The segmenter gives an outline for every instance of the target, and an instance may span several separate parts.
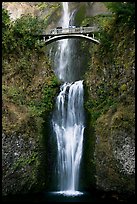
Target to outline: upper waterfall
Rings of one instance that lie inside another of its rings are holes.
[[[81,40],[79,39],[74,39],[63,39],[56,42],[54,43],[55,47],[54,48],[50,48],[52,49],[51,56],[52,58],[54,71],[57,77],[63,82],[73,82],[77,80],[82,80],[81,76],[84,71],[84,69],[80,60],[82,54],[84,58],[84,55],[81,53],[79,53],[80,48],[79,50],[78,48],[81,44]],[[69,3],[67,2],[62,2],[62,16],[60,20],[59,25],[60,26],[63,28],[67,28],[70,26],[74,25],[75,18],[75,14],[76,14],[75,10],[70,12],[69,5]],[[52,50],[55,49],[54,51]]]

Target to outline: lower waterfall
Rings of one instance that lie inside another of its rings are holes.
[[[59,186],[58,187],[60,192],[64,191],[68,194],[76,194],[78,190],[79,173],[81,157],[82,157],[82,146],[83,142],[84,124],[84,120],[83,97],[83,82],[82,80],[71,83],[64,83],[61,87],[61,89],[56,101],[56,108],[54,113],[52,122],[53,124],[53,128],[56,134],[57,141],[58,155],[58,182]]]

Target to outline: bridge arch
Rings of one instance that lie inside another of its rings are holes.
[[[48,38],[49,39],[44,38],[45,44],[48,44],[58,40],[72,38],[82,38],[93,42],[94,43],[99,44],[100,42],[96,39],[92,37],[86,35],[80,34],[72,34],[66,35],[68,34],[65,35],[64,33],[63,35],[59,35]]]

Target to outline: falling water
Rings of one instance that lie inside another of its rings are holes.
[[[80,165],[82,154],[83,139],[84,129],[84,120],[83,97],[83,81],[81,80],[77,81],[73,81],[73,77],[70,69],[68,69],[69,60],[71,59],[71,54],[69,44],[69,39],[64,39],[59,42],[58,47],[59,53],[59,57],[58,66],[56,70],[56,73],[60,80],[65,83],[60,87],[60,92],[56,100],[56,104],[55,109],[52,120],[53,129],[55,133],[57,141],[57,145],[58,153],[57,157],[58,163],[57,162],[58,185],[58,192],[63,193],[67,195],[76,195],[81,193],[78,191],[79,183],[79,177]],[[68,6],[68,2],[63,2],[63,8],[62,27],[69,27],[70,16]]]

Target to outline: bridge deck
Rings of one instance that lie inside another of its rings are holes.
[[[45,42],[47,44],[57,40],[68,38],[84,38],[91,41],[95,43],[101,43],[96,39],[94,37],[94,33],[98,31],[98,28],[96,27],[72,27],[66,28],[59,27],[52,29],[48,31],[45,34],[44,32],[41,34],[36,34],[34,35],[40,37],[38,38],[43,38],[43,39]]]
[[[93,33],[98,31],[97,27],[71,27],[67,28],[57,28],[51,29],[51,30],[47,32],[42,34],[44,36],[56,36],[58,35],[69,34],[67,35],[72,34],[88,34]]]

